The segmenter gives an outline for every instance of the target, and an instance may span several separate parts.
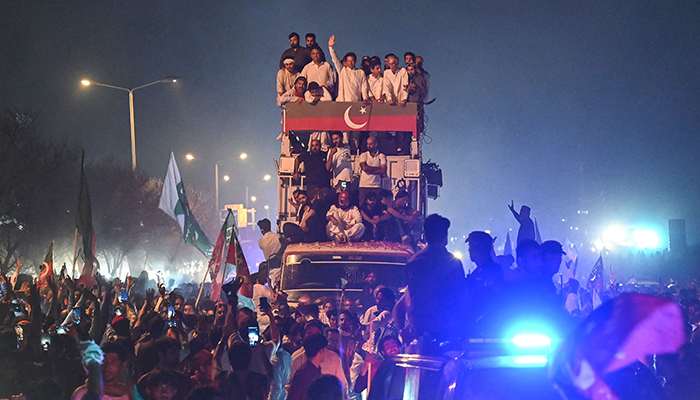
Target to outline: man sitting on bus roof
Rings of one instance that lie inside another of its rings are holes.
[[[307,88],[307,79],[302,76],[298,76],[295,81],[294,87],[282,95],[278,97],[278,106],[282,107],[284,105],[291,102],[297,102],[295,103],[300,104],[304,101]]]
[[[327,213],[327,217],[329,221],[327,225],[327,233],[330,238],[339,243],[353,242],[360,241],[364,234],[365,228],[362,222],[362,216],[356,206],[350,206],[350,196],[348,192],[343,191],[338,194],[338,205],[333,205]]]

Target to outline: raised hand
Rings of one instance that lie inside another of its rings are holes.
[[[335,37],[335,35],[331,35],[329,39],[329,43],[328,41],[329,47],[333,47],[334,46],[336,42]]]

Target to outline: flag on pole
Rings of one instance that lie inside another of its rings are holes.
[[[37,288],[42,289],[48,286],[49,282],[55,282],[55,277],[53,267],[53,258],[54,252],[53,248],[55,244],[52,242],[50,246],[44,261],[42,265],[42,269],[39,276],[37,283]]]
[[[231,242],[231,237],[233,234],[233,228],[235,224],[235,220],[232,212],[229,210],[228,214],[221,228],[216,244],[213,249],[208,268],[212,280],[210,288],[210,299],[217,302],[220,298],[221,288],[224,278],[224,271],[222,271],[222,265],[225,265],[224,255],[226,255]]]
[[[602,254],[601,254],[596,262],[593,267],[589,276],[589,280],[592,282],[599,281],[603,281],[603,277],[604,267],[603,263]]]
[[[250,276],[250,272],[238,238],[237,229],[233,212],[230,210],[223,224],[209,263],[209,269],[212,281],[210,292],[210,299],[214,301],[220,300],[221,288],[226,278],[226,270],[229,265],[235,268],[235,276],[243,276],[244,282],[239,291],[239,295],[252,299],[252,284]]]
[[[542,244],[542,240],[538,226],[537,219],[535,218],[534,217],[535,235],[535,240],[538,244]]]
[[[509,230],[507,233],[505,242],[503,255],[513,255],[512,245],[511,240],[509,234]]]
[[[96,248],[96,240],[95,231],[92,222],[92,212],[87,179],[85,173],[85,153],[83,149],[81,161],[81,172],[76,221],[76,240],[73,266],[74,272],[77,261],[82,258],[83,263],[82,272],[78,281],[86,286],[91,286],[96,283],[95,278],[96,271],[95,266],[96,260],[95,256]],[[77,244],[79,235],[81,239],[82,248],[78,252]]]
[[[170,159],[159,203],[159,208],[172,218],[176,220],[182,230],[183,236],[186,243],[195,247],[209,259],[212,255],[212,250],[213,246],[198,224],[191,211],[186,196],[185,190],[175,159],[174,155],[171,151]]]

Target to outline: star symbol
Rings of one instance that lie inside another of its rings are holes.
[[[366,107],[361,107],[360,112],[362,114],[366,114],[367,112]]]

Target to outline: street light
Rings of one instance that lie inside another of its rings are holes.
[[[195,159],[195,157],[191,154],[188,153],[185,157],[188,161],[191,161]]]
[[[86,79],[84,79],[80,82],[85,86],[89,86],[92,85],[105,87],[129,92],[130,123],[131,129],[132,166],[132,170],[136,171],[136,157],[135,140],[134,117],[133,92],[136,90],[160,83],[175,83],[179,77],[175,76],[170,76],[136,87],[131,89],[97,82]]]

